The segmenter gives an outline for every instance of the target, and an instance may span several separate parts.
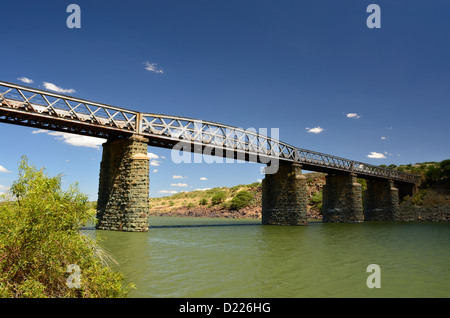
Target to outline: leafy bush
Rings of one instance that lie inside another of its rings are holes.
[[[357,182],[361,185],[361,192],[362,200],[364,203],[367,187],[367,182],[366,180],[361,178],[357,178]]]
[[[433,183],[437,181],[442,180],[450,179],[450,159],[449,159],[441,161],[439,164],[434,165],[430,165],[425,172],[425,176],[426,182],[431,183]]]
[[[208,204],[208,200],[206,198],[202,198],[199,202],[199,205],[207,205]]]
[[[322,210],[323,195],[322,190],[321,190],[317,192],[311,197],[310,202],[312,205],[320,211]]]
[[[226,193],[223,191],[218,191],[216,194],[215,193],[211,199],[211,203],[213,206],[222,203],[226,198]]]
[[[402,201],[400,202],[405,202],[409,200],[410,199],[410,195],[407,195],[403,196],[400,200]]]
[[[414,205],[419,205],[420,207],[423,203],[423,200],[427,192],[425,189],[420,189],[416,194],[412,196],[411,201]]]
[[[233,193],[237,191],[241,188],[245,186],[246,185],[240,184],[235,186],[234,186],[230,188],[229,189],[230,192]]]
[[[244,207],[249,205],[253,198],[253,197],[249,192],[242,190],[244,191],[239,191],[232,199],[229,207],[233,210],[238,210]]]
[[[79,192],[77,185],[70,186],[66,192],[61,189],[61,176],[49,177],[45,174],[43,169],[37,170],[34,166],[29,166],[26,157],[23,157],[19,167],[19,178],[11,186],[9,196],[3,195],[4,204],[0,205],[0,297],[123,297],[127,295],[128,289],[123,287],[123,275],[113,272],[106,264],[113,259],[102,251],[97,240],[84,235],[78,229],[92,218],[95,211],[89,208],[87,196]],[[80,268],[80,284],[75,288],[68,283],[71,273],[66,272],[72,263]]]
[[[442,172],[441,174],[443,178],[450,178],[450,159],[448,159],[441,162],[440,163],[440,168]]]

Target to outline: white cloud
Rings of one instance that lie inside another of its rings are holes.
[[[149,157],[150,161],[150,166],[158,166],[160,165],[160,161],[154,159],[158,159],[159,157],[159,156],[153,153],[148,152],[147,155]]]
[[[212,189],[210,188],[197,188],[199,189],[195,189],[195,191],[204,191]]]
[[[372,152],[368,155],[367,156],[368,158],[379,159],[386,158],[384,154],[375,152]]]
[[[3,194],[10,189],[10,187],[2,185],[0,185],[0,194]]]
[[[200,180],[205,181],[208,179],[205,177],[201,177]]]
[[[159,69],[157,63],[151,63],[147,61],[145,63],[144,61],[145,69],[146,70],[160,74],[164,73],[163,72],[163,71],[160,67]]]
[[[45,133],[51,136],[55,136],[57,140],[63,141],[63,142],[74,146],[87,147],[98,149],[106,140],[102,138],[93,137],[89,136],[83,136],[69,133],[52,131],[40,129],[32,131],[32,134]]]
[[[188,184],[184,183],[177,183],[175,184],[171,184],[171,186],[182,187],[188,187]]]
[[[161,191],[158,191],[158,193],[171,194],[175,194],[178,192],[176,191],[163,190],[159,190]]]
[[[183,176],[179,175],[173,175],[172,178],[175,179],[183,179]]]
[[[353,118],[357,119],[361,117],[356,113],[348,113],[346,114],[347,118]]]
[[[40,129],[32,131],[32,134],[46,133],[50,132],[48,130]]]
[[[64,89],[60,87],[59,87],[54,84],[47,82],[43,82],[43,84],[46,89],[54,91],[60,93],[68,93],[70,94],[75,92],[75,90],[73,89]]]
[[[381,140],[386,140],[388,138],[383,136],[382,135]]]
[[[29,84],[33,83],[33,80],[26,77],[19,77],[21,78],[16,78],[19,80],[25,83]]]
[[[153,172],[154,173],[158,172],[158,169],[154,169]]]
[[[319,126],[312,128],[308,128],[307,126],[306,130],[309,132],[307,133],[312,133],[317,134],[321,133],[324,129]]]
[[[0,173],[3,173],[12,172],[8,170],[7,169],[0,165]]]

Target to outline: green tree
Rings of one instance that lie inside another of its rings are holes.
[[[211,204],[213,205],[217,205],[223,202],[226,198],[226,193],[223,191],[219,191],[213,195],[211,199]]]
[[[440,162],[439,166],[441,170],[441,174],[442,178],[450,178],[450,159],[446,159],[448,160],[442,160],[444,161]]]
[[[129,286],[124,288],[122,275],[112,271],[107,263],[113,260],[100,247],[98,240],[87,236],[80,232],[80,226],[93,218],[94,211],[90,208],[86,195],[80,193],[77,185],[70,186],[65,192],[61,188],[61,176],[49,177],[45,174],[44,169],[39,170],[28,164],[27,158],[23,157],[19,167],[19,179],[12,184],[9,196],[3,195],[3,203],[0,207],[0,297],[126,297]],[[80,277],[80,284],[75,288],[67,282],[72,273]],[[80,271],[68,273],[68,267],[71,263],[77,265]]]
[[[429,165],[425,173],[425,178],[426,182],[430,184],[434,183],[444,177],[443,169],[441,167],[441,163],[437,165]],[[445,162],[443,165],[445,170]]]
[[[242,190],[237,193],[232,199],[229,207],[233,210],[238,210],[249,205],[253,198],[253,196],[248,192],[244,190]]]

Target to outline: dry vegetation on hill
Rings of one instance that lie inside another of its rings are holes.
[[[150,199],[150,216],[186,216],[209,217],[244,218],[261,218],[261,198],[262,194],[261,183],[257,182],[246,185],[238,185],[230,188],[224,187],[186,192],[179,193],[169,196]],[[325,175],[320,173],[310,173],[304,175],[307,177],[309,202],[308,209],[309,219],[315,219],[321,218],[322,187],[325,182]]]
[[[261,183],[257,182],[249,185],[239,185],[229,188],[225,187],[179,193],[169,196],[150,199],[150,216],[186,216],[209,217],[244,218],[261,218],[261,198],[262,194]],[[433,221],[450,221],[450,160],[445,160],[441,162],[430,162],[402,165],[390,165],[386,168],[394,169],[420,175],[422,176],[422,183],[417,194],[413,196],[401,198],[400,213],[399,220],[410,221],[428,220]],[[325,174],[319,173],[307,173],[308,193],[308,219],[321,219],[322,199],[322,188],[325,183]],[[357,179],[362,185],[362,191],[366,189],[365,179]]]

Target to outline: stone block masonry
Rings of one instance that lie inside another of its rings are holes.
[[[128,138],[109,140],[103,144],[103,152],[100,170],[100,175],[97,208],[97,221],[96,228],[104,230],[130,231],[137,232],[148,231],[149,189],[149,158],[147,155],[148,139],[137,136],[133,136]]]
[[[394,182],[391,180],[367,180],[367,189],[365,195],[364,209],[365,221],[395,221],[398,219],[399,209],[399,190],[394,186]]]
[[[323,223],[336,223],[340,222],[345,223],[363,222],[364,218],[361,189],[361,185],[357,182],[355,174],[332,174],[326,176],[326,183],[323,188]]]
[[[269,225],[307,225],[307,188],[306,177],[301,174],[301,165],[297,164],[286,164],[280,165],[278,171],[274,174],[267,174],[262,182],[262,224]]]

